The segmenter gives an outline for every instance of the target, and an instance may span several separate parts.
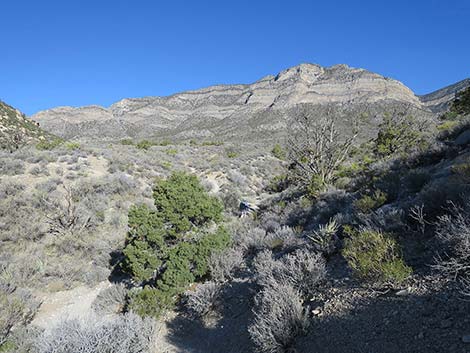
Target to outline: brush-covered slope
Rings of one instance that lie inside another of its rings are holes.
[[[18,110],[1,101],[0,102],[0,149],[14,150],[25,144],[35,143],[48,140],[54,138],[51,134],[41,129],[36,122],[30,119],[26,118],[26,116]]]
[[[470,79],[466,79],[426,95],[421,96],[420,98],[424,105],[431,110],[435,112],[442,112],[449,108],[450,105],[458,93],[464,90],[470,86]]]
[[[406,107],[425,112],[431,111],[411,90],[398,81],[364,70],[341,65],[323,67],[313,64],[302,64],[281,72],[275,76],[267,76],[251,84],[221,85],[181,93],[166,97],[151,97],[132,99],[124,99],[107,108],[95,106],[77,108],[69,107],[61,107],[39,112],[32,117],[47,129],[67,138],[87,137],[96,138],[108,138],[170,136],[178,139],[199,138],[213,138],[236,139],[251,138],[264,139],[281,134],[285,131],[289,119],[297,113],[300,106],[309,109],[314,113],[328,104],[352,112],[381,112],[399,107]]]

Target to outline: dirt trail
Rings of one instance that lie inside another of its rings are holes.
[[[81,286],[70,290],[53,293],[42,293],[38,295],[39,299],[43,302],[32,323],[34,325],[46,329],[48,329],[55,326],[60,320],[70,318],[81,318],[87,315],[91,310],[92,303],[100,292],[111,285],[111,283],[105,280],[94,287]]]

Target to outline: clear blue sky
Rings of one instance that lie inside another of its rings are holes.
[[[124,1],[116,0],[16,0],[2,2],[0,24],[1,43],[0,66],[0,99],[29,114],[40,110],[63,105],[77,106],[95,104],[107,106],[122,98],[169,94],[219,83],[250,83],[264,76],[304,62],[311,62],[326,66],[341,63],[364,68],[400,80],[419,94],[427,93],[470,76],[470,1],[466,0],[319,1],[295,0],[281,1],[215,0],[211,1],[145,0]]]

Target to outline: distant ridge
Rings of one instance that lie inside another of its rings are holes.
[[[314,64],[301,64],[274,75],[269,75],[251,84],[218,85],[196,90],[188,91],[165,97],[151,97],[124,99],[106,108],[98,106],[90,106],[78,108],[60,107],[40,112],[32,116],[46,129],[67,138],[115,139],[124,138],[143,138],[164,136],[176,139],[209,139],[214,138],[237,139],[267,139],[282,135],[285,131],[289,120],[300,108],[310,110],[314,115],[328,105],[350,113],[368,111],[372,117],[388,109],[413,109],[422,114],[432,114],[444,108],[447,103],[464,84],[459,84],[445,92],[438,91],[429,95],[418,97],[410,89],[400,82],[363,69],[353,68],[343,64],[326,67]]]

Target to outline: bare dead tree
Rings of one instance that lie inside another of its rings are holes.
[[[42,200],[48,207],[50,211],[46,216],[47,221],[50,227],[50,232],[57,235],[78,234],[87,228],[91,225],[91,217],[89,214],[85,214],[79,210],[77,197],[72,187],[64,186],[64,190],[63,199],[50,200],[45,198]]]
[[[332,182],[339,167],[345,162],[358,135],[357,121],[354,117],[352,123],[352,128],[348,133],[340,132],[337,127],[338,118],[338,114],[333,111],[333,107],[327,107],[326,111],[321,115],[315,116],[304,110],[299,113],[293,121],[289,129],[287,142],[288,152],[288,156],[291,166],[291,170],[293,179],[303,185],[310,185],[313,179],[323,187]]]

